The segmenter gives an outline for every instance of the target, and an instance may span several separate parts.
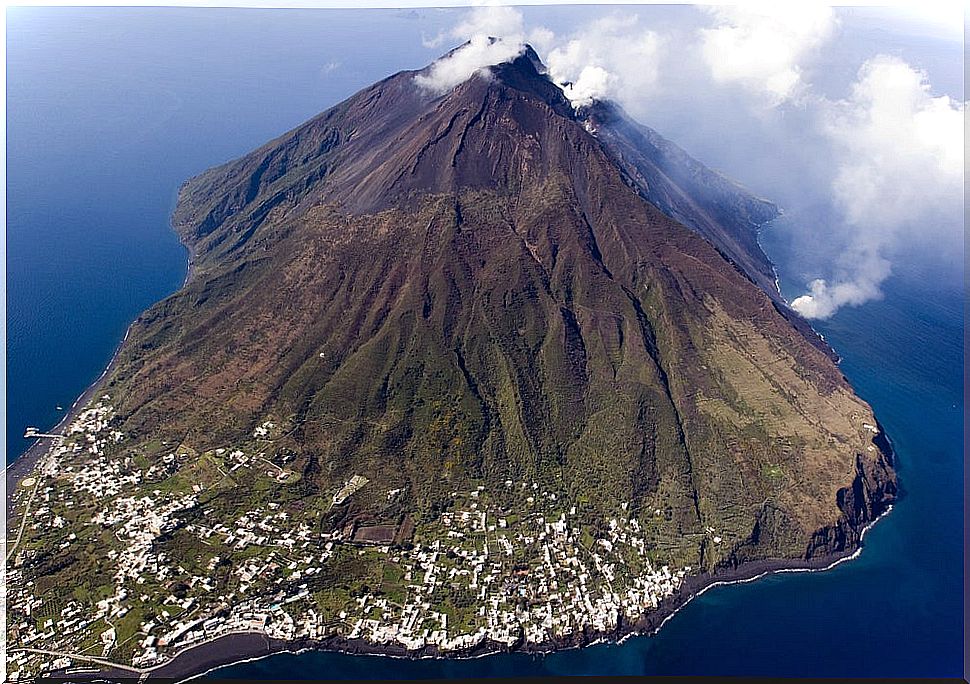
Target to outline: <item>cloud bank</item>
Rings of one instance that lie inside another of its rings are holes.
[[[863,63],[847,100],[824,103],[823,130],[833,143],[838,164],[831,188],[833,201],[842,214],[850,235],[847,248],[837,262],[837,278],[833,284],[821,278],[810,283],[808,293],[793,300],[792,307],[807,318],[827,318],[844,305],[856,305],[880,297],[880,285],[892,271],[887,258],[907,232],[931,233],[940,225],[959,220],[963,197],[963,131],[965,106],[944,95],[933,97],[927,75],[894,56],[879,55]]]
[[[721,6],[707,9],[717,22],[714,27],[700,30],[701,52],[715,82],[740,84],[764,98],[769,105],[776,106],[796,96],[804,86],[802,75],[802,62],[813,51],[830,38],[836,28],[836,19],[832,8],[812,5],[774,3],[770,5]]]

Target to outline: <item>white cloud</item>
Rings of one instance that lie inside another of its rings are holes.
[[[549,51],[546,60],[550,75],[563,89],[575,106],[589,105],[594,98],[612,98],[626,105],[639,105],[657,82],[659,61],[663,42],[658,33],[641,27],[637,15],[627,16],[613,15],[595,21],[583,30],[570,36],[565,42]],[[550,47],[556,42],[552,32],[542,36]]]
[[[511,7],[482,6],[473,8],[449,34],[455,39],[471,42],[434,64],[427,74],[416,77],[419,86],[437,93],[445,92],[486,67],[508,61],[521,53],[527,40],[544,57],[550,77],[561,86],[575,106],[589,105],[594,98],[613,98],[628,106],[638,106],[657,81],[657,68],[662,42],[659,34],[641,27],[637,16],[611,15],[593,22],[577,33],[561,38],[543,25],[526,30],[521,12]],[[438,41],[424,38],[424,45]]]
[[[438,48],[444,43],[446,36],[443,31],[439,31],[433,38],[428,38],[423,31],[421,35],[421,42],[423,47],[430,49]]]
[[[854,224],[899,225],[917,220],[923,216],[927,207],[944,203],[958,195],[963,183],[963,124],[964,106],[946,96],[933,96],[925,73],[894,57],[879,55],[869,60],[862,66],[849,98],[833,104],[823,126],[842,154],[833,189],[838,204],[844,209],[847,220]]]
[[[528,41],[538,53],[541,56],[552,50],[555,44],[555,35],[553,31],[543,26],[539,26],[534,28],[529,32]]]
[[[610,91],[615,89],[616,78],[602,67],[586,65],[582,69],[574,82],[562,82],[562,90],[575,107],[590,106],[595,98],[604,98]]]
[[[521,13],[511,7],[486,6],[474,8],[459,25],[450,32],[453,38],[468,42],[446,56],[434,62],[427,73],[416,76],[415,81],[421,87],[434,93],[442,93],[448,91],[477,73],[491,66],[509,61],[521,54],[524,48],[523,22]]]
[[[810,284],[809,293],[792,301],[792,306],[808,318],[827,318],[843,305],[856,305],[880,296],[879,286],[890,275],[889,255],[909,232],[931,233],[959,223],[963,208],[963,133],[965,106],[945,96],[933,96],[926,74],[895,57],[880,55],[868,60],[861,68],[848,99],[824,103],[823,130],[835,146],[837,168],[832,185],[833,198],[849,230],[849,245],[837,263],[838,272],[833,285],[819,279]]]
[[[433,64],[427,74],[419,74],[414,78],[418,85],[434,93],[443,93],[465,81],[474,74],[493,65],[500,64],[511,60],[523,52],[523,44],[502,39],[493,39],[483,35],[472,37],[469,42]]]
[[[456,26],[451,32],[452,37],[462,40],[466,40],[478,36],[505,38],[521,37],[523,33],[523,18],[521,12],[512,7],[502,6],[481,6],[473,8],[463,21]]]
[[[769,5],[723,6],[708,8],[718,24],[713,28],[701,29],[701,52],[713,78],[721,83],[737,83],[760,95],[768,105],[776,106],[795,96],[803,86],[802,73],[802,61],[815,49],[831,36],[836,26],[835,15],[830,7],[797,3],[773,3]]]

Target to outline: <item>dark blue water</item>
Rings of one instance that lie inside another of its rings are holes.
[[[8,9],[7,460],[27,446],[20,436],[26,423],[47,427],[102,370],[131,320],[145,307],[176,289],[184,276],[185,254],[167,225],[178,184],[190,175],[254,147],[392,71],[423,65],[437,50],[422,48],[421,38],[455,22],[449,13],[60,9]],[[874,409],[895,443],[905,495],[892,513],[868,534],[862,557],[824,573],[784,575],[710,591],[679,613],[658,635],[543,657],[497,656],[471,661],[405,661],[334,654],[283,655],[220,670],[218,676],[281,678],[365,678],[572,674],[960,675],[962,670],[963,296],[961,283],[922,262],[899,265],[882,301],[843,311],[818,327],[843,357],[843,371]],[[766,248],[779,265],[785,294],[798,294],[807,274],[788,234],[800,226],[796,216],[765,234]],[[556,10],[557,22],[582,15]]]

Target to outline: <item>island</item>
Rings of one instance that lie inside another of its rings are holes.
[[[605,101],[577,107],[549,77],[529,48],[441,92],[425,86],[427,69],[394,74],[249,154],[195,177],[182,186],[172,223],[192,255],[185,286],[138,317],[105,374],[8,473],[7,669],[11,681],[52,673],[78,678],[186,677],[241,658],[307,648],[416,657],[464,657],[511,650],[541,652],[650,632],[709,586],[783,570],[826,568],[857,553],[865,530],[890,508],[898,492],[889,443],[872,412],[839,372],[834,352],[782,299],[756,233],[778,211]]]

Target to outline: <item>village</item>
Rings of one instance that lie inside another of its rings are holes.
[[[322,641],[334,637],[414,650],[467,651],[488,642],[508,647],[555,642],[583,632],[610,633],[621,621],[634,622],[677,591],[692,568],[651,563],[646,534],[624,502],[599,528],[605,532],[595,537],[582,525],[578,508],[532,482],[505,481],[501,486],[523,504],[511,513],[483,486],[452,492],[453,507],[418,528],[413,543],[397,544],[378,527],[372,536],[345,529],[325,531],[274,501],[256,501],[243,512],[218,509],[203,485],[173,486],[174,476],[189,465],[175,451],[144,469],[124,450],[123,435],[109,426],[112,413],[107,397],[80,415],[17,495],[18,512],[26,517],[26,534],[8,571],[8,676],[12,681],[78,665],[93,657],[144,669],[163,663],[185,648],[234,633],[257,632],[285,641]],[[90,581],[71,591],[30,575],[32,563],[56,564],[88,563]],[[261,458],[240,447],[223,451],[227,461],[279,482],[281,468],[267,469]],[[380,486],[363,475],[354,475],[329,497],[327,506],[340,506],[364,488]],[[99,558],[71,557],[93,550]]]

